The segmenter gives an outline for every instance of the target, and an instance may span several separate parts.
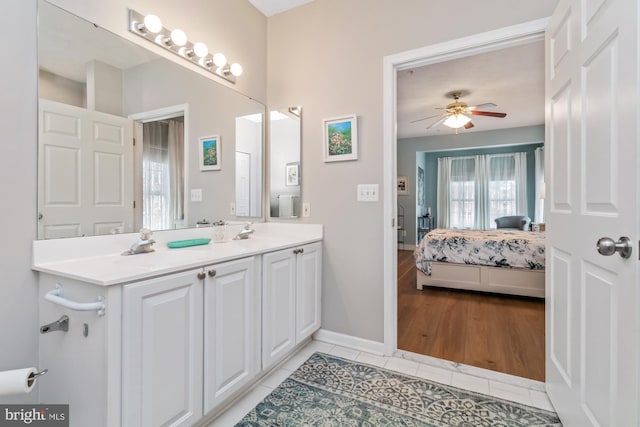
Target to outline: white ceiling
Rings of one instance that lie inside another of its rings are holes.
[[[398,102],[397,117],[398,139],[455,133],[454,130],[442,125],[426,130],[428,126],[440,118],[436,117],[411,124],[411,121],[440,114],[443,110],[437,110],[436,107],[444,107],[454,100],[445,96],[448,92],[462,90],[470,93],[460,99],[470,106],[491,102],[498,105],[494,108],[483,108],[482,110],[507,113],[506,118],[498,118],[482,116],[472,116],[474,127],[468,130],[460,129],[459,133],[464,133],[542,124],[544,123],[544,45],[542,41],[524,45],[398,72],[397,84]]]
[[[266,16],[268,17],[302,5],[310,2],[314,0],[249,0],[251,4],[252,4]]]

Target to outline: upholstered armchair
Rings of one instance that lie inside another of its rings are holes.
[[[528,231],[531,220],[528,216],[503,216],[495,219],[497,229],[512,229]]]

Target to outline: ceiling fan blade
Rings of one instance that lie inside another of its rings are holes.
[[[503,118],[508,114],[504,113],[492,112],[482,111],[472,110],[468,112],[473,115],[477,115],[494,117]]]
[[[427,129],[428,130],[439,125],[445,121],[448,117],[448,115],[445,115],[442,117],[437,121],[433,123],[425,129]]]
[[[493,103],[484,103],[477,105],[468,107],[469,110],[476,110],[482,108],[493,108],[497,107],[497,104]]]
[[[426,120],[432,118],[441,116],[443,114],[438,114],[434,115],[426,117],[412,121],[409,123],[414,123]]]
[[[468,123],[464,125],[465,130],[466,129],[469,129],[474,127],[474,125],[470,120]]]

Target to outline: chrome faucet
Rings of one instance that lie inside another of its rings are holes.
[[[140,230],[141,234],[139,240],[132,245],[128,250],[123,252],[121,255],[131,255],[145,253],[153,252],[155,250],[152,246],[156,241],[150,238],[152,233],[149,229],[144,228]]]
[[[255,230],[251,228],[252,223],[248,222],[245,226],[233,239],[234,240],[248,239],[252,233],[254,233]]]

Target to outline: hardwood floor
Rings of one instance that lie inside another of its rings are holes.
[[[412,251],[400,250],[398,254],[398,348],[404,350],[536,380],[544,382],[545,332],[544,300],[540,299],[437,288],[416,289],[416,270]]]

